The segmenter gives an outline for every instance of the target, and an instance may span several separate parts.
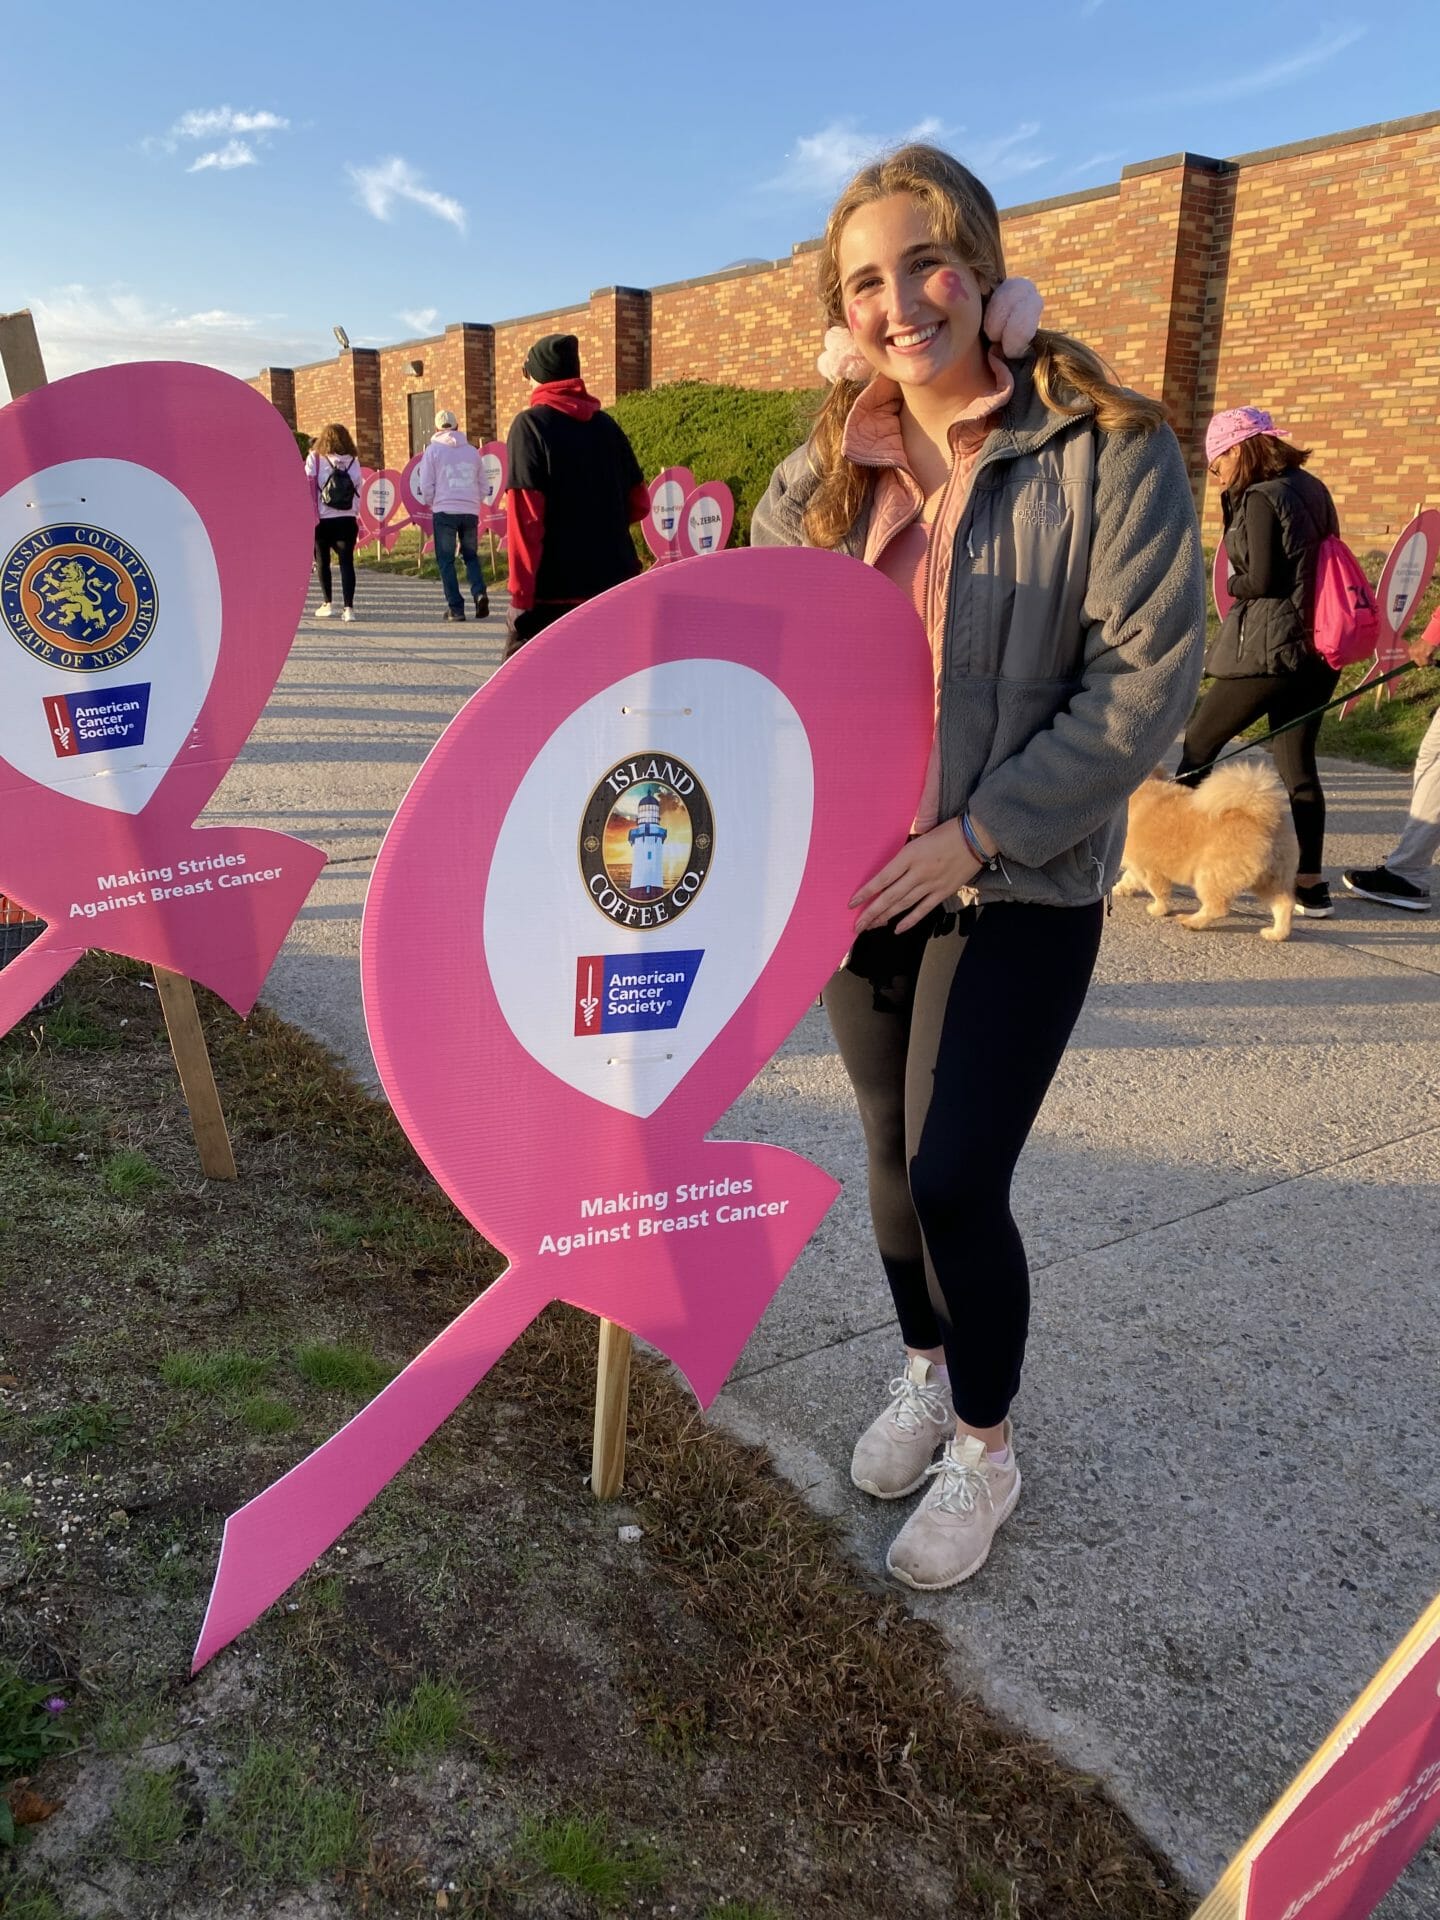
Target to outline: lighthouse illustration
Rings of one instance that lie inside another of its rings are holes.
[[[657,789],[652,785],[639,795],[636,811],[638,823],[628,831],[628,840],[632,850],[631,876],[628,891],[631,898],[639,900],[658,896],[664,892],[663,867],[663,849],[669,833],[660,823],[660,802]]]

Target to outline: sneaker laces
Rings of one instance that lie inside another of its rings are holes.
[[[929,1504],[945,1512],[958,1515],[968,1515],[976,1510],[982,1493],[987,1501],[993,1503],[983,1461],[967,1462],[955,1459],[948,1446],[939,1459],[927,1469],[929,1475],[938,1477],[938,1490]]]
[[[937,1386],[917,1386],[906,1373],[889,1381],[888,1390],[893,1397],[889,1413],[896,1426],[904,1433],[915,1434],[921,1430],[921,1422],[927,1420],[942,1429],[950,1424],[951,1416],[944,1403],[943,1390]]]

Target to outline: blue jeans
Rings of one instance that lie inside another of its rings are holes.
[[[455,552],[457,537],[472,595],[476,602],[484,603],[487,597],[486,585],[478,555],[478,515],[436,512],[433,516],[433,531],[437,564],[447,605],[453,613],[463,613],[463,602],[457,579]]]

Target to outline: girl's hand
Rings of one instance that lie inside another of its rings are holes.
[[[960,888],[971,883],[981,866],[966,844],[958,819],[950,819],[912,840],[866,884],[860,888],[849,903],[852,908],[863,908],[855,924],[856,935],[905,913],[895,929],[905,933]]]

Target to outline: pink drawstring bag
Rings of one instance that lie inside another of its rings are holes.
[[[1371,657],[1376,652],[1380,628],[1379,615],[1370,586],[1354,554],[1337,534],[1323,540],[1317,558],[1314,609],[1313,642],[1316,651],[1331,667],[1340,668]]]

